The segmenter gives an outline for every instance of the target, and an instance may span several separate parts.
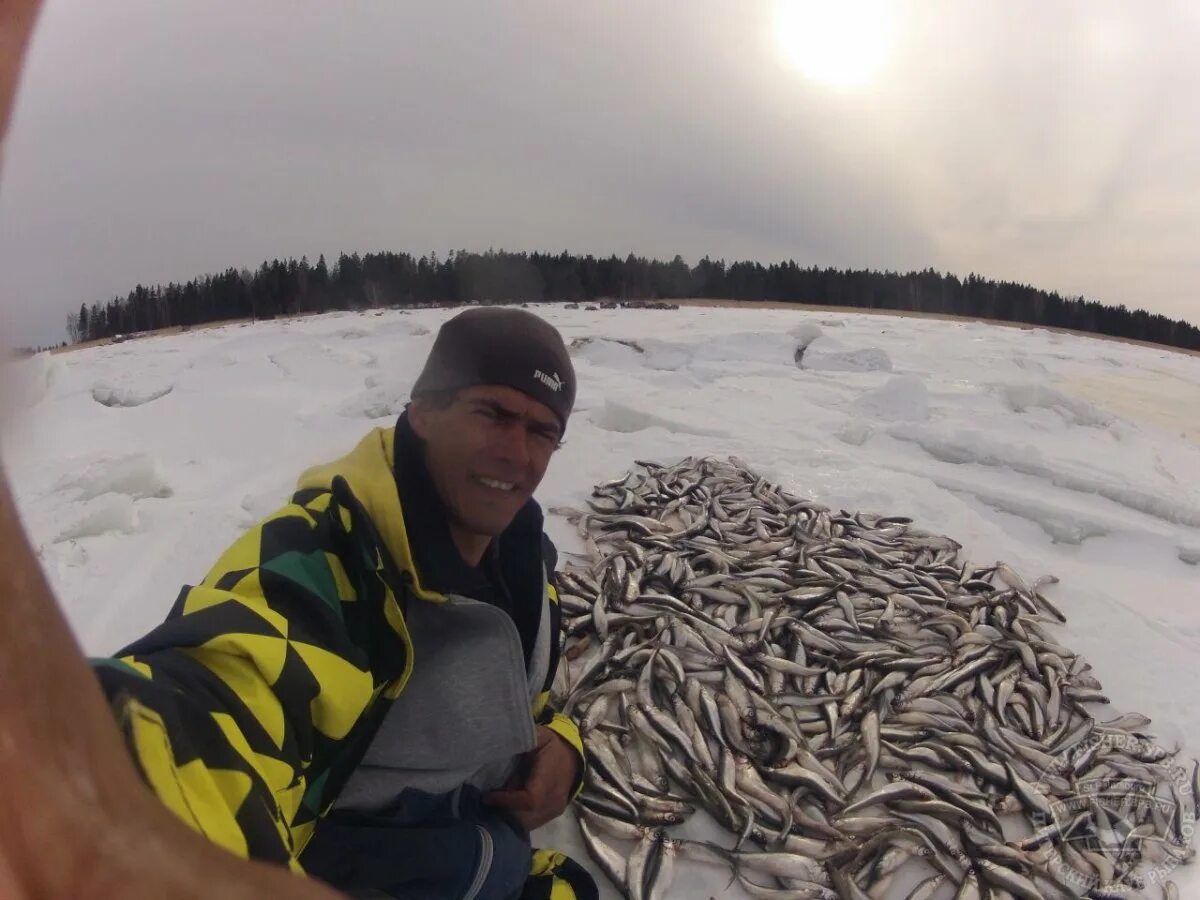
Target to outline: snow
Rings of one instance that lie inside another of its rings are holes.
[[[1117,713],[1136,710],[1153,717],[1151,729],[1165,745],[1200,749],[1200,706],[1186,686],[1200,653],[1200,356],[1034,329],[892,316],[688,307],[678,310],[571,310],[554,305],[543,312],[571,344],[579,380],[576,412],[538,495],[544,507],[581,507],[592,484],[621,475],[637,460],[733,454],[789,490],[832,507],[910,516],[923,528],[952,536],[980,565],[1003,559],[1029,580],[1048,573],[1061,579],[1047,594],[1069,617],[1058,638],[1090,659]],[[35,545],[83,646],[91,654],[109,653],[162,620],[183,582],[194,583],[242,530],[283,503],[300,471],[348,451],[368,428],[387,423],[401,410],[438,327],[453,310],[340,314],[214,328],[23,360],[6,377],[6,403],[18,414],[4,429],[4,457]],[[674,896],[734,896],[719,866],[678,865]],[[588,863],[571,822],[559,820],[536,837]],[[565,553],[584,550],[572,525],[551,515],[547,528]],[[1200,878],[1185,868],[1174,873],[1184,897],[1197,895]]]

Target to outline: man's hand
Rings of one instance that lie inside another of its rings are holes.
[[[546,726],[538,726],[536,746],[529,756],[529,769],[523,785],[488,793],[483,797],[486,803],[509,811],[529,832],[557,818],[564,812],[570,800],[570,793],[578,775],[579,755],[567,741]]]

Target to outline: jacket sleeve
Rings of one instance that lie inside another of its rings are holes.
[[[578,773],[571,795],[573,799],[582,789],[586,766],[586,755],[578,725],[569,717],[553,709],[549,701],[550,695],[549,686],[553,684],[561,657],[561,614],[554,570],[557,562],[557,551],[550,539],[543,534],[543,554],[546,566],[550,604],[553,648],[551,658],[552,662],[546,683],[547,688],[537,699],[535,714],[538,724],[544,725],[564,739],[575,750],[579,757]]]
[[[292,825],[321,786],[310,783],[371,703],[376,691],[367,653],[352,637],[346,621],[357,595],[343,555],[350,517],[338,508],[331,510],[329,492],[311,492],[307,502],[301,497],[235,541],[200,585],[185,587],[164,623],[111,659],[92,661],[143,777],[165,805],[199,833],[235,854],[280,862],[299,870]]]

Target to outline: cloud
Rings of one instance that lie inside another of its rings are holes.
[[[1194,90],[1200,66],[1188,52],[1200,28],[1186,3],[1139,10],[1116,3],[899,3],[894,55],[871,89],[835,92],[808,82],[781,61],[772,33],[774,3],[697,1],[686,6],[633,3],[366,4],[320,0],[184,0],[165,6],[155,0],[50,0],[35,45],[0,187],[0,282],[14,334],[41,342],[58,337],[66,311],[132,287],[282,256],[369,249],[534,248],[662,255],[793,258],[803,263],[977,272],[1197,318],[1194,296],[1200,204],[1194,160],[1200,139]]]

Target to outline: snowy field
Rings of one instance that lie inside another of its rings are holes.
[[[1200,749],[1200,485],[1200,357],[1095,339],[964,322],[820,312],[716,309],[586,311],[555,306],[544,311],[574,348],[579,387],[575,414],[538,496],[544,507],[583,505],[593,483],[619,476],[637,459],[675,460],[686,455],[736,455],[791,492],[836,508],[910,516],[923,528],[949,535],[980,565],[1003,559],[1029,578],[1052,573],[1062,581],[1047,594],[1070,617],[1059,638],[1091,661],[1117,712],[1144,711],[1164,745]],[[393,421],[448,310],[330,315],[293,321],[228,326],[37,358],[20,364],[13,398],[21,413],[5,429],[4,457],[41,560],[88,653],[108,654],[160,621],[183,583],[196,581],[238,533],[285,502],[300,470],[349,450],[367,429]],[[726,896],[727,870],[687,862],[675,879],[677,897]],[[538,837],[587,861],[569,824],[555,824]],[[547,526],[563,551],[581,549],[572,526],[552,517]],[[1199,865],[1174,873],[1184,897],[1200,896]]]

